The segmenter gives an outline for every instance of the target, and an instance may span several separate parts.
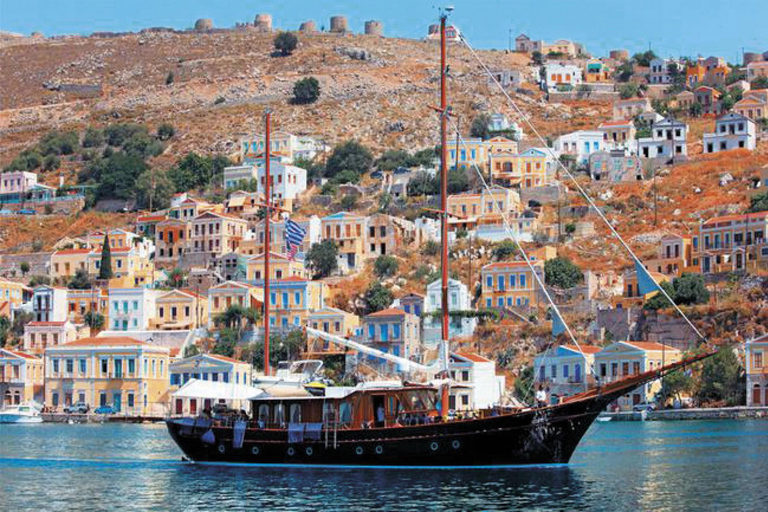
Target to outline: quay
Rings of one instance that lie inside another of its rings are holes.
[[[747,419],[768,419],[768,407],[743,407],[706,408],[671,409],[650,411],[645,413],[634,411],[623,411],[612,413],[604,413],[604,416],[611,417],[612,421],[674,421],[697,420],[736,419],[736,420]]]
[[[66,423],[70,422],[77,423],[103,423],[107,422],[114,423],[153,423],[163,421],[164,418],[159,416],[135,416],[113,415],[87,414],[46,413],[42,414],[44,422],[61,423]]]

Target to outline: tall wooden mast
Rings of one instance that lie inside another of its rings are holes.
[[[272,206],[270,164],[271,138],[270,136],[271,124],[271,112],[268,108],[265,113],[265,145],[264,158],[265,180],[264,191],[266,207],[265,211],[264,264],[264,355],[264,375],[270,375],[270,365],[269,361],[270,347],[270,257],[271,235],[270,224],[272,212]]]
[[[447,156],[448,152],[447,145],[448,114],[446,84],[447,73],[446,52],[446,16],[444,12],[440,18],[440,59],[441,63],[440,96],[440,116],[441,122],[440,126],[441,150],[440,159],[441,163],[440,184],[441,241],[441,258],[442,296],[441,304],[442,312],[442,325],[441,333],[443,342],[447,341],[449,337],[448,286],[448,229],[447,196],[448,170]],[[458,153],[456,159],[458,169]]]

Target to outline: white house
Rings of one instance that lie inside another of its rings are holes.
[[[281,162],[279,157],[270,158],[270,179],[272,196],[275,200],[294,199],[307,189],[307,174],[305,169]],[[242,181],[249,182],[253,179],[257,180],[257,193],[263,193],[266,182],[266,170],[261,157],[257,163],[228,167],[224,168],[223,177],[225,188],[237,188]]]
[[[575,157],[577,165],[582,166],[588,165],[589,155],[595,152],[604,150],[604,141],[603,132],[595,130],[580,130],[578,131],[563,135],[554,140],[553,145],[553,150],[558,157],[565,155],[571,155]]]
[[[297,136],[287,132],[277,131],[271,133],[270,142],[270,150],[273,155],[289,163],[293,162],[298,159],[312,159],[319,153],[327,150],[327,145],[309,136]],[[265,150],[265,139],[263,134],[242,138],[240,144],[241,162],[244,164],[253,165],[262,157]]]
[[[684,123],[671,118],[665,118],[660,121],[653,123],[651,127],[651,137],[637,138],[638,155],[644,158],[670,158],[687,156],[687,136],[688,126]]]
[[[549,63],[545,65],[544,89],[549,92],[556,90],[559,86],[568,87],[575,87],[582,83],[583,79],[582,71],[581,67],[572,64],[556,63]]]
[[[731,112],[721,116],[715,121],[715,133],[705,133],[703,136],[703,151],[705,154],[742,148],[754,151],[756,142],[756,130],[754,121],[742,115]]]
[[[441,317],[431,315],[438,312],[442,309],[442,297],[441,280],[437,280],[427,285],[424,306],[425,318],[423,322],[423,341],[428,342],[433,342],[441,339]],[[471,298],[467,286],[459,280],[449,279],[448,288],[449,312],[471,311]],[[450,319],[449,328],[449,334],[451,338],[472,336],[477,325],[477,318],[473,317],[467,318],[458,316]]]
[[[452,379],[460,385],[452,388],[449,398],[449,408],[455,410],[474,410],[488,408],[499,404],[505,387],[505,376],[495,374],[496,366],[495,362],[479,355],[470,353],[459,352],[450,354],[449,363],[449,372]]]
[[[148,329],[150,319],[154,316],[157,291],[152,289],[144,288],[110,288],[109,293],[109,316],[110,328],[115,331],[142,331]]]
[[[34,188],[37,184],[37,174],[25,171],[11,171],[0,174],[0,194],[22,194],[27,192]]]
[[[668,70],[670,65],[673,61],[656,57],[650,61],[650,65],[649,80],[650,84],[659,85],[663,85],[670,84],[672,81],[671,76]]]
[[[67,311],[67,289],[45,285],[40,285],[33,289],[32,304],[32,312],[34,316],[34,321],[39,322],[62,322],[66,321],[68,316]]]

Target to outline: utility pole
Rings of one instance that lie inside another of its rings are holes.
[[[272,213],[270,162],[271,140],[270,134],[271,126],[271,110],[267,109],[265,113],[265,151],[264,155],[265,161],[265,182],[264,191],[266,207],[265,222],[264,257],[264,372],[265,376],[270,376],[270,364],[269,360],[270,350],[270,244],[270,218]]]

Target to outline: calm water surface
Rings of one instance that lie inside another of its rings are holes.
[[[596,423],[583,441],[570,465],[488,470],[276,468],[201,466],[180,462],[181,453],[167,435],[164,425],[0,425],[0,510],[274,510],[381,511],[482,510],[654,510],[768,510],[768,422],[762,421]]]

